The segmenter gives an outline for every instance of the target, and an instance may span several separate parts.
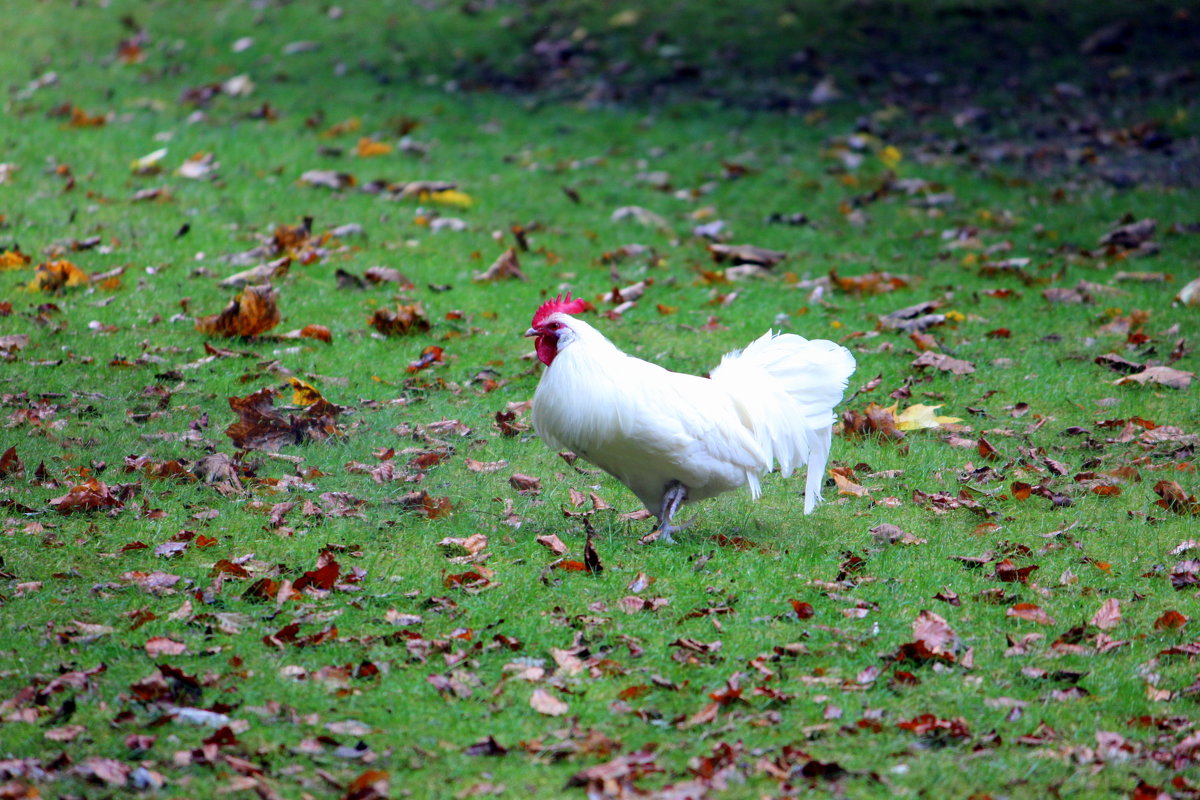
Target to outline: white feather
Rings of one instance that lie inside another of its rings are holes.
[[[564,313],[548,317],[563,324],[556,355],[543,374],[533,400],[532,419],[537,434],[552,448],[568,448],[627,485],[651,511],[657,513],[665,487],[674,480],[688,487],[687,502],[698,501],[746,485],[755,499],[760,495],[760,477],[778,464],[785,477],[800,465],[809,465],[804,511],[809,514],[818,499],[831,444],[832,408],[840,401],[855,362],[848,350],[829,341],[809,341],[795,335],[769,332],[742,350],[726,355],[709,379],[677,373],[623,353],[588,323]]]

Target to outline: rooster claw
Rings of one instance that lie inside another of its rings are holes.
[[[676,542],[671,535],[671,530],[678,530],[678,528],[656,528],[639,539],[639,544],[646,545],[650,544],[656,541],[660,541],[666,544],[675,544]]]

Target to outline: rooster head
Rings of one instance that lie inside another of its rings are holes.
[[[534,315],[529,329],[525,332],[525,336],[536,337],[535,347],[538,358],[545,364],[549,366],[557,354],[561,345],[565,345],[570,339],[572,333],[569,324],[562,319],[562,315],[577,314],[587,309],[590,305],[581,298],[572,299],[568,291],[565,296],[557,296],[541,305]]]

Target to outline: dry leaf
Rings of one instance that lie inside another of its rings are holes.
[[[1102,630],[1109,630],[1117,626],[1120,622],[1122,617],[1121,613],[1119,600],[1110,597],[1097,611],[1091,619],[1091,624]]]
[[[431,325],[420,303],[412,305],[398,305],[395,311],[388,309],[377,309],[369,319],[368,323],[381,333],[390,336],[397,336],[430,331]]]
[[[495,261],[486,271],[476,274],[473,279],[476,282],[491,282],[506,279],[515,279],[523,281],[529,280],[520,268],[516,248],[509,248],[502,254]]]
[[[1029,603],[1018,603],[1006,610],[1006,616],[1024,620],[1047,626],[1055,624],[1055,620],[1048,615],[1045,611],[1035,604]]]
[[[89,276],[68,259],[41,263],[37,268],[34,278],[28,283],[27,288],[32,291],[43,291],[49,293],[58,293],[67,288],[89,285]]]
[[[556,555],[560,556],[565,555],[568,549],[556,534],[547,534],[536,537],[536,542],[552,551]]]
[[[229,337],[251,337],[264,333],[277,325],[281,319],[277,306],[278,292],[268,284],[262,286],[249,286],[236,296],[224,310],[218,314],[200,318],[195,323],[196,329],[210,335]]]
[[[1116,385],[1124,385],[1132,382],[1144,385],[1148,383],[1160,384],[1175,389],[1187,389],[1196,373],[1179,370],[1165,366],[1148,366],[1140,372],[1123,377],[1112,382]]]
[[[957,375],[965,375],[975,372],[975,366],[968,361],[957,359],[942,353],[924,352],[909,365],[915,369],[923,369],[927,367],[931,367]]]
[[[529,703],[534,710],[541,714],[549,716],[560,716],[567,713],[569,709],[568,704],[560,700],[546,690],[538,687],[531,695]]]

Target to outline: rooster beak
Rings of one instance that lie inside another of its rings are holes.
[[[531,327],[522,335],[525,337],[535,337],[539,335],[539,334],[535,329]]]

